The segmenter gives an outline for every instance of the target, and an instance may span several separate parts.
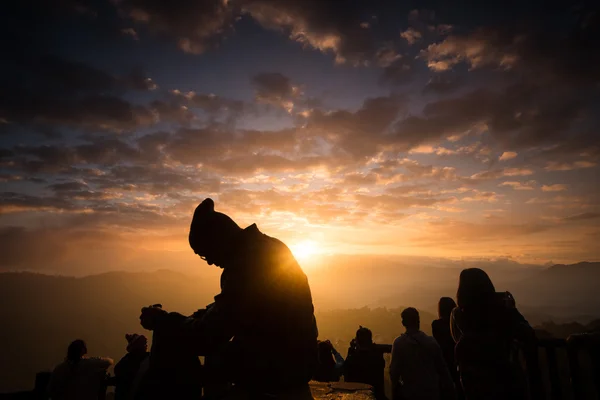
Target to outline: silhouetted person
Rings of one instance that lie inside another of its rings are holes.
[[[142,382],[143,376],[147,370],[148,358],[150,354],[148,351],[148,340],[144,335],[134,334],[125,335],[128,344],[126,349],[128,353],[114,366],[115,384],[115,400],[133,400],[135,397],[135,392]]]
[[[392,349],[392,357],[390,367],[390,376],[392,387],[393,398],[407,400],[430,400],[455,399],[456,395],[454,385],[440,347],[435,339],[427,335],[420,330],[420,317],[418,311],[411,307],[401,311],[402,325],[407,329],[405,333],[395,339]]]
[[[329,340],[318,342],[318,366],[313,378],[314,380],[322,382],[338,382],[343,372],[344,360],[340,353],[334,347]]]
[[[197,354],[196,348],[190,339],[183,336],[176,329],[162,329],[154,330],[148,370],[144,375],[136,390],[136,400],[158,400],[168,398],[175,398],[183,400],[200,398],[202,391],[202,366]],[[151,307],[152,309],[161,310],[162,306],[158,304]],[[175,313],[180,318],[187,318]]]
[[[98,400],[99,394],[102,386],[106,378],[106,371],[113,364],[113,360],[106,358],[91,358],[85,357],[87,353],[87,346],[83,340],[75,340],[69,345],[65,361],[57,366],[54,370],[51,377],[48,390],[51,399],[56,400]]]
[[[454,354],[455,344],[454,339],[452,336],[450,326],[450,320],[451,314],[456,305],[455,301],[449,297],[443,297],[439,299],[438,308],[438,319],[432,322],[432,335],[438,343],[443,353],[445,362],[448,367],[456,388],[458,398],[462,398],[462,388],[460,384],[460,380]]]
[[[453,310],[451,317],[451,332],[456,343],[455,353],[465,397],[469,400],[522,399],[526,398],[526,381],[517,360],[511,360],[512,350],[516,340],[527,346],[532,346],[535,341],[535,333],[522,315],[516,310],[514,298],[507,292],[497,293],[488,275],[482,269],[472,268],[461,271],[457,296],[458,307]]]
[[[356,333],[355,338],[351,341],[344,367],[344,380],[347,382],[356,382],[368,384],[373,386],[374,393],[377,399],[386,399],[384,391],[384,376],[385,360],[382,352],[372,340],[372,332],[367,328],[360,326]]]
[[[143,308],[141,318],[142,325],[157,332],[169,332],[193,346],[197,354],[212,357],[217,350],[222,354],[221,359],[226,361],[230,379],[236,386],[248,392],[257,393],[267,390],[280,393],[286,390],[300,388],[305,389],[315,370],[317,361],[317,332],[311,293],[306,276],[285,244],[260,232],[254,223],[243,230],[227,215],[215,211],[213,201],[207,198],[196,208],[190,229],[189,242],[193,251],[209,264],[223,268],[221,279],[221,292],[205,312],[191,318],[175,313],[168,313],[158,308]],[[294,361],[284,366],[281,361],[282,354],[294,354]]]

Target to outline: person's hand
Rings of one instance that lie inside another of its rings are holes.
[[[156,323],[157,319],[161,316],[168,313],[161,308],[153,306],[149,307],[144,307],[141,309],[140,322],[142,327],[148,330],[154,330]]]

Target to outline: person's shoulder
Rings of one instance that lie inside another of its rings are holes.
[[[54,367],[53,372],[54,373],[59,373],[64,370],[68,367],[68,363],[67,361],[63,361]]]
[[[434,337],[427,334],[423,332],[421,332],[422,334],[421,336],[422,340],[426,341],[429,345],[435,347],[439,347],[439,345],[437,341]]]
[[[403,334],[395,338],[393,342],[393,347],[395,347],[403,345],[406,341],[406,336],[407,335]]]

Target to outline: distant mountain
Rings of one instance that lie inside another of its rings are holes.
[[[531,307],[539,307],[548,310],[552,309],[554,314],[558,316],[581,314],[589,314],[597,316],[600,312],[600,262],[583,262],[570,265],[557,264],[538,272],[516,284],[512,291],[520,302]]]
[[[149,334],[139,326],[140,307],[161,302],[166,309],[189,313],[208,304],[219,291],[219,270],[213,267],[191,275],[166,270],[140,273],[114,272],[78,278],[27,273],[0,273],[0,322],[0,392],[32,388],[35,372],[51,368],[63,359],[68,343],[77,338],[87,340],[90,355],[109,356],[118,359],[125,353],[125,333],[135,332]],[[400,307],[415,306],[421,311],[424,330],[433,318],[439,296],[455,296],[460,270],[477,265],[489,272],[498,290],[510,290],[516,297],[519,307],[532,322],[539,323],[550,320],[565,322],[576,320],[586,322],[600,316],[600,263],[582,263],[571,265],[555,265],[551,267],[529,266],[502,261],[452,261],[440,259],[404,259],[389,257],[348,256],[324,258],[325,264],[306,268],[311,286],[320,333],[344,346],[360,324],[370,326],[380,342],[389,341],[402,331],[399,319]]]

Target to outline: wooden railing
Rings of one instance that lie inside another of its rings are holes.
[[[592,378],[595,391],[596,399],[600,399],[600,333],[571,335],[568,339],[537,339],[537,347],[530,349],[521,348],[519,351],[525,363],[531,400],[561,400],[566,399],[583,400],[591,397],[586,397],[586,383],[583,378],[582,369],[579,361],[582,354],[587,355],[590,359],[592,370]],[[568,358],[569,388],[563,388],[557,352],[562,349],[566,349]],[[543,364],[548,368],[549,398],[547,395],[547,391],[543,383],[541,366],[539,362],[540,351],[545,353],[546,362]],[[392,345],[377,345],[382,352],[391,353]]]

